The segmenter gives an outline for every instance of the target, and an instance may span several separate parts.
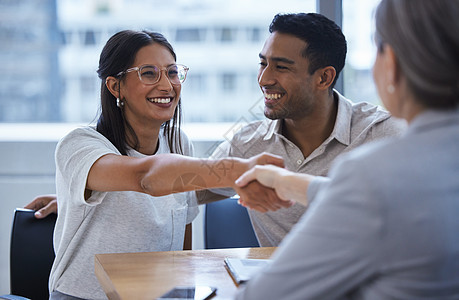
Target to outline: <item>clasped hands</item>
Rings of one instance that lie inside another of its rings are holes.
[[[265,153],[252,158],[260,157],[269,157],[264,160],[260,159],[253,165],[235,181],[236,186],[235,189],[240,197],[239,202],[242,206],[262,212],[275,211],[281,208],[287,208],[291,206],[296,202],[307,205],[306,193],[309,183],[314,177],[310,175],[291,172],[284,168],[283,158]]]
[[[266,153],[262,153],[247,160],[250,161],[249,167],[246,172],[241,175],[236,181],[236,185],[234,188],[240,197],[238,203],[247,208],[256,210],[260,212],[275,211],[282,208],[286,208],[292,206],[293,202],[287,199],[283,199],[278,196],[273,188],[272,179],[259,182],[255,175],[259,173],[259,168],[267,166],[280,168],[284,168],[284,161],[282,157]]]

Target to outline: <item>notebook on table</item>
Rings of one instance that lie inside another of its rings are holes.
[[[235,282],[239,284],[243,283],[247,281],[256,274],[270,262],[273,260],[269,259],[249,259],[229,258],[225,258],[224,262],[231,275],[235,281]]]

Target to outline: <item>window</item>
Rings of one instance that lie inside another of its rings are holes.
[[[262,29],[257,27],[251,27],[246,29],[247,31],[247,37],[249,41],[253,42],[257,42],[261,41],[262,33]]]
[[[86,95],[92,95],[97,92],[97,88],[98,86],[95,78],[93,77],[95,76],[82,76],[80,79],[80,84],[81,94]]]
[[[89,0],[82,1],[68,0],[23,0],[0,2],[0,114],[0,122],[90,122],[94,120],[100,100],[99,91],[100,83],[96,76],[100,51],[110,36],[122,29],[148,29],[162,32],[175,48],[179,62],[190,67],[188,78],[183,87],[182,97],[185,122],[235,122],[244,115],[254,118],[249,110],[261,96],[256,79],[258,67],[258,55],[268,34],[268,27],[274,15],[280,12],[314,12],[316,0],[267,0],[262,3],[257,0],[207,0],[167,1],[127,0],[111,1]],[[18,69],[28,72],[14,72]]]
[[[57,21],[55,17],[56,3],[50,0],[37,1],[29,0],[22,1],[2,1],[0,5],[0,100],[0,106],[2,110],[0,114],[0,122],[40,122],[55,121],[59,118],[59,114],[56,115],[56,102],[60,95],[58,60],[58,46]]]
[[[195,72],[193,74],[187,75],[186,82],[187,84],[183,86],[183,89],[185,89],[190,93],[199,93],[205,90],[206,88],[206,84],[205,76],[202,74]]]
[[[88,29],[90,30],[85,30],[81,32],[80,33],[82,42],[81,43],[85,46],[97,45],[96,44],[96,33],[92,30]]]
[[[177,29],[175,40],[178,42],[201,42],[204,40],[206,31],[204,28],[181,28]]]
[[[231,42],[235,40],[237,32],[237,30],[236,28],[226,27],[222,27],[224,28],[219,28],[215,31],[217,31],[217,37],[218,41],[223,42]]]
[[[228,92],[232,93],[235,92],[236,84],[236,76],[238,76],[234,73],[225,73],[221,75],[222,83],[222,89],[224,92]]]
[[[70,31],[63,31],[61,32],[60,33],[60,41],[62,45],[67,45],[71,43],[72,36],[72,32]]]
[[[375,9],[380,0],[347,0],[343,2],[343,32],[346,37],[348,45],[348,51],[346,63],[344,70],[344,92],[346,97],[356,102],[363,101],[372,102],[376,104],[380,103],[372,77],[372,67],[375,57],[376,49],[373,41],[374,21],[373,17]]]

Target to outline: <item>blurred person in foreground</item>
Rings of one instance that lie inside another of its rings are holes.
[[[376,33],[377,55],[373,70],[373,77],[383,103],[394,116],[405,119],[410,125],[401,138],[365,145],[343,156],[334,163],[328,178],[300,174],[274,167],[255,167],[236,181],[241,187],[254,180],[276,190],[279,197],[310,205],[310,209],[284,240],[273,256],[273,262],[239,291],[238,299],[459,299],[459,75],[459,0],[383,0],[376,10]]]

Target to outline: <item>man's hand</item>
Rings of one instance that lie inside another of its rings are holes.
[[[268,188],[262,185],[256,181],[252,181],[242,188],[237,188],[236,191],[240,197],[239,204],[247,208],[256,210],[260,212],[275,211],[281,208],[287,208],[293,205],[295,203],[292,201],[286,201],[279,198],[276,193],[274,189]]]
[[[31,202],[24,207],[25,208],[35,210],[35,216],[38,220],[44,218],[52,213],[57,213],[57,198],[55,194],[50,194],[48,195],[42,195],[38,196]]]

